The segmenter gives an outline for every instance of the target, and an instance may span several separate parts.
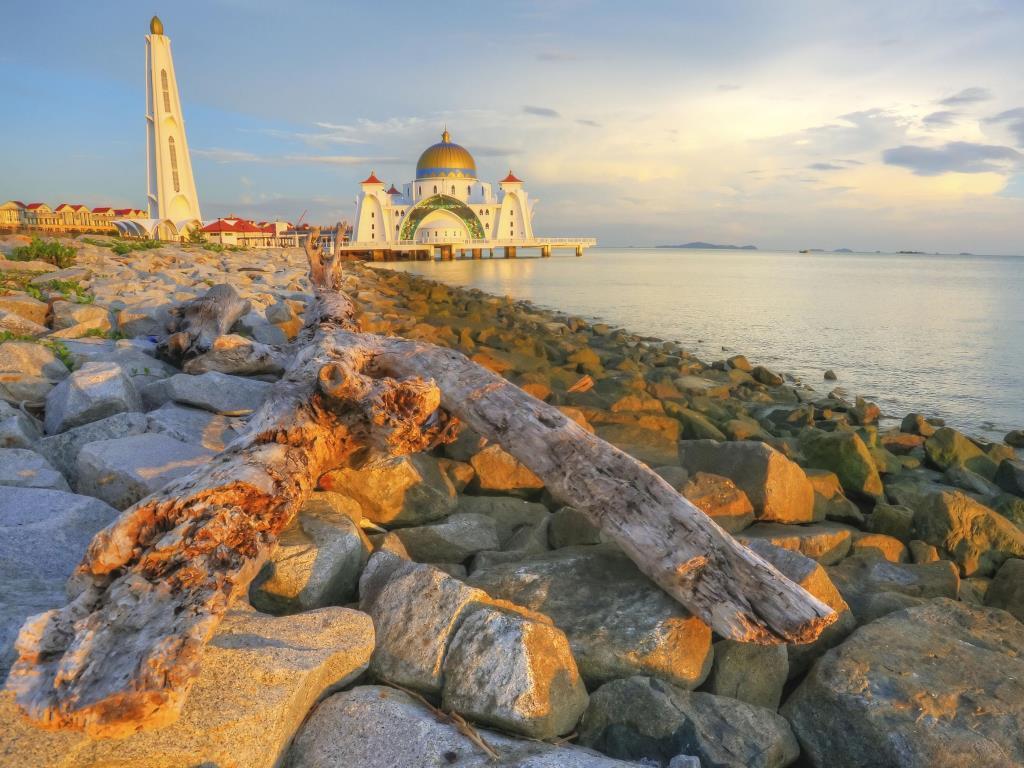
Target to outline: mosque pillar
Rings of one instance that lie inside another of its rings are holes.
[[[513,258],[517,258],[516,253],[516,246],[504,246],[504,256],[506,259]]]
[[[551,245],[542,245],[541,248],[541,255],[543,258],[547,258],[551,256]]]
[[[582,257],[584,249],[582,245],[577,245],[575,251],[575,255],[578,257]]]
[[[482,259],[482,248],[473,248],[471,253],[473,259]]]
[[[466,257],[466,249],[462,248],[464,249],[460,249],[460,259],[465,259]]]

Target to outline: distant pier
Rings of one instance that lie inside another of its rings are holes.
[[[442,260],[496,258],[518,258],[520,251],[536,249],[541,257],[550,257],[555,249],[572,249],[577,257],[581,257],[586,248],[596,246],[596,238],[570,238],[487,239],[443,242],[437,241],[403,240],[388,242],[352,242],[341,245],[338,250],[356,257],[375,262],[421,260],[427,261],[437,258]]]

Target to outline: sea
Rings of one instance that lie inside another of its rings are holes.
[[[992,256],[596,247],[578,258],[570,253],[544,258],[493,259],[387,263],[384,267],[418,273],[453,286],[472,287],[620,327],[642,335],[674,340],[708,362],[739,353],[778,372],[787,373],[824,394],[838,387],[848,398],[859,395],[879,403],[887,420],[913,412],[944,418],[947,424],[980,438],[1001,439],[1009,430],[1024,428],[1024,256]],[[825,381],[822,374],[831,368],[839,380]]]

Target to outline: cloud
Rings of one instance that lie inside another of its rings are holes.
[[[807,165],[808,169],[823,171],[842,170],[846,167],[838,164],[823,162],[818,162]]]
[[[1019,165],[1024,155],[1009,147],[957,141],[936,148],[906,145],[885,150],[882,154],[884,163],[909,169],[915,174],[921,176],[934,176],[946,173],[1004,173]]]
[[[1014,109],[1008,110],[986,119],[986,123],[1006,123],[1009,130],[1015,136],[1018,146],[1024,147],[1024,107],[1020,107]]]
[[[595,128],[602,127],[600,123],[596,121],[589,119],[581,119],[583,118],[575,120],[578,124],[586,126]]]
[[[193,148],[190,153],[195,156],[211,160],[217,163],[254,163],[267,162],[264,158],[246,151],[225,149],[223,148]]]
[[[193,155],[207,159],[219,164],[235,163],[293,165],[336,165],[340,166],[389,165],[403,163],[404,159],[388,156],[318,155],[289,154],[285,155],[258,155],[247,151],[218,148],[197,148],[192,150]]]
[[[553,109],[544,107],[527,105],[522,107],[524,113],[547,118],[560,118],[561,116],[559,112]]]
[[[922,118],[922,122],[929,127],[942,127],[949,126],[955,123],[956,119],[960,113],[950,110],[940,110],[929,114]]]
[[[937,102],[945,106],[953,106],[971,104],[992,99],[993,97],[992,93],[986,88],[975,86],[966,88],[957,93]]]

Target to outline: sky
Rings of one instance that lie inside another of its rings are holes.
[[[603,246],[648,245],[697,241],[779,247],[1024,254],[1024,0],[715,1],[507,0],[501,3],[225,0],[85,3],[53,0],[5,6],[0,131],[0,199],[145,207],[144,39],[152,13],[159,14],[170,38],[203,215],[298,219],[324,224],[352,217],[360,180],[371,171],[398,186],[414,177],[416,158],[445,128],[474,155],[481,179],[495,182],[512,169],[536,200],[535,233],[550,236],[596,236]]]

